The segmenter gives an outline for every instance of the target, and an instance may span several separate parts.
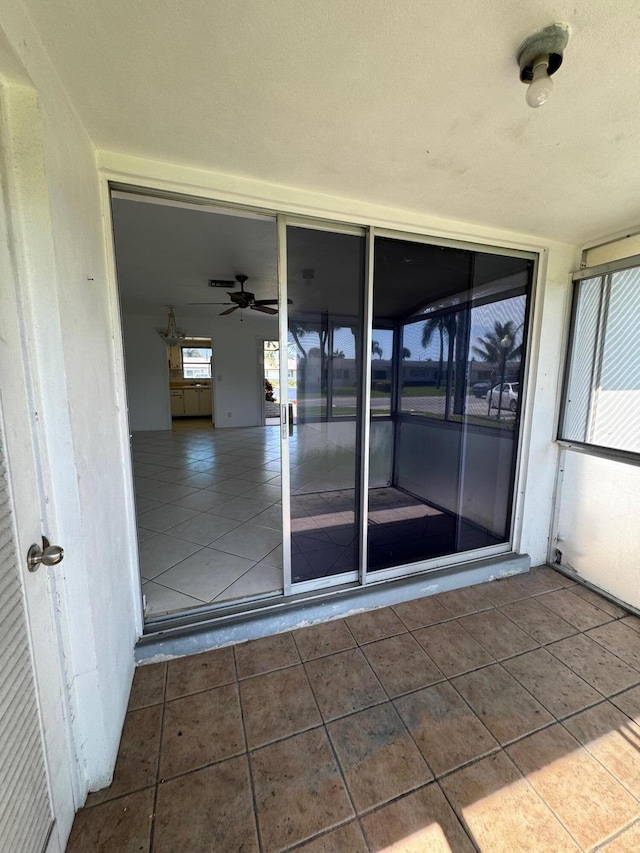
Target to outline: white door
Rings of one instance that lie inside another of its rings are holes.
[[[15,262],[5,249],[11,244],[4,206],[0,205],[0,239],[4,248],[0,255],[0,316],[3,330],[0,336],[0,540],[0,850],[34,853],[62,851],[74,811],[74,785],[63,676],[60,651],[61,646],[54,608],[56,568],[41,567],[33,573],[26,570],[26,554],[32,543],[41,544],[43,534],[50,535],[51,505],[44,502],[41,465],[38,449],[37,402],[30,368],[27,326],[28,309],[20,301]]]

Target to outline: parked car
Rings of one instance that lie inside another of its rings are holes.
[[[480,398],[486,398],[487,393],[491,388],[491,383],[487,381],[479,381],[472,385],[471,390],[475,397]]]
[[[499,404],[502,410],[509,411],[515,413],[518,407],[519,387],[519,382],[504,382],[506,383],[496,385],[492,390],[488,392],[486,398],[490,408],[498,408]],[[500,394],[502,394],[502,399],[500,403]]]

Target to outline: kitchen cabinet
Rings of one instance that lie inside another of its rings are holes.
[[[171,412],[171,417],[185,417],[208,416],[212,416],[212,394],[210,386],[194,387],[196,386],[170,390]]]
[[[182,370],[182,350],[180,346],[169,346],[169,369],[174,370]]]
[[[199,400],[199,413],[202,415],[212,415],[212,392],[211,387],[201,387],[197,389]]]
[[[184,416],[185,412],[184,407],[184,396],[182,390],[170,390],[170,400],[171,416],[174,417]]]
[[[193,388],[183,388],[184,400],[184,412],[185,416],[197,416],[200,414],[199,405],[199,399],[198,388],[193,387]]]

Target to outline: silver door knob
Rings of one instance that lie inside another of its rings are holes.
[[[34,543],[29,549],[27,556],[27,567],[30,572],[36,572],[41,563],[47,566],[52,566],[61,562],[64,556],[64,551],[60,546],[54,545],[50,545],[49,541],[43,535],[42,540],[42,547]]]

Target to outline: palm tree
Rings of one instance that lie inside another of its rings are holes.
[[[522,345],[515,346],[515,337],[517,330],[513,321],[509,320],[505,323],[494,321],[494,330],[477,339],[478,343],[472,347],[473,352],[482,360],[497,367],[503,360],[516,359],[520,357]]]
[[[383,354],[383,350],[378,341],[374,340],[372,343],[372,355],[377,355],[380,360]]]
[[[407,359],[411,358],[411,352],[407,347],[403,347],[402,350],[402,359]]]
[[[423,328],[421,344],[423,348],[427,349],[436,331],[439,335],[439,356],[437,380],[437,387],[440,388],[441,386],[444,358],[444,339],[449,337],[451,321],[451,317],[447,315],[440,315],[431,318],[426,321]]]
[[[340,350],[336,350],[332,353],[332,357],[338,359],[343,359],[346,357],[344,351]]]
[[[307,353],[300,341],[300,337],[303,337],[306,333],[306,329],[302,326],[294,321],[291,321],[289,325],[289,332],[293,338],[300,354],[303,359],[307,360]]]

